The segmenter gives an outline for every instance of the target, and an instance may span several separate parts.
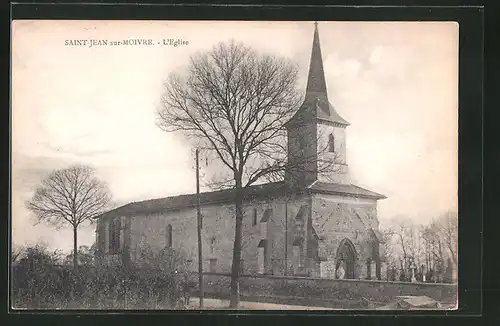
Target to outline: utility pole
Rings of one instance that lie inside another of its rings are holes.
[[[202,241],[201,234],[202,224],[202,220],[200,204],[200,196],[199,173],[199,150],[200,149],[196,148],[196,181],[197,203],[197,225],[198,247],[198,263],[199,285],[199,300],[200,308],[203,308],[203,298],[204,294],[203,287],[203,271],[202,248]]]

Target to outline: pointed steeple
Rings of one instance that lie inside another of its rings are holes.
[[[316,21],[313,39],[308,79],[305,98],[303,106],[312,109],[316,109],[316,118],[334,123],[343,126],[349,125],[350,124],[338,114],[333,106],[329,103],[322,57],[318,27],[318,23]]]
[[[322,96],[327,97],[326,84],[321,51],[317,22],[315,22],[315,27],[312,48],[309,71],[307,86],[307,93],[315,93],[316,96]]]

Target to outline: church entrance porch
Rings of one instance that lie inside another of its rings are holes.
[[[337,250],[336,261],[335,274],[335,278],[340,279],[355,279],[355,269],[357,257],[356,251],[354,246],[352,242],[348,239],[343,239],[340,244]]]

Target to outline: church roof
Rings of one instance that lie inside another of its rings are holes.
[[[118,216],[134,216],[161,212],[178,210],[196,206],[197,202],[197,198],[196,194],[183,195],[133,202],[109,211],[96,218],[102,218]],[[353,185],[345,185],[330,183],[316,182],[306,189],[309,193],[320,193],[335,194],[354,197],[360,197],[376,199],[383,199],[387,197]],[[245,201],[254,200],[264,200],[286,195],[286,184],[282,181],[251,186],[246,189]],[[222,190],[200,193],[200,201],[201,205],[231,203],[234,199],[234,188]]]
[[[342,184],[322,182],[317,181],[309,186],[309,189],[316,193],[320,193],[335,194],[352,196],[356,197],[360,197],[378,199],[386,199],[387,197],[383,195],[368,190],[351,184]]]
[[[173,196],[130,203],[126,205],[122,206],[103,214],[99,217],[116,216],[127,216],[140,214],[155,213],[163,211],[169,211],[182,209],[190,207],[195,207],[197,204],[197,194],[187,194],[183,195]],[[247,188],[245,200],[261,199],[265,199],[282,194],[285,186],[283,182],[276,182],[259,185],[254,185]],[[200,201],[201,205],[223,203],[227,203],[234,200],[234,189],[225,189],[223,190],[200,193]]]
[[[319,35],[317,24],[316,22],[313,40],[311,56],[305,98],[303,103],[292,119],[292,121],[299,117],[303,116],[303,111],[311,111],[317,119],[339,124],[343,126],[349,125],[349,123],[338,114],[333,105],[329,103],[324,70]]]

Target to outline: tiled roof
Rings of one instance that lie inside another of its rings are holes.
[[[316,103],[317,114],[317,118],[320,119],[325,120],[347,126],[349,125],[349,122],[342,118],[330,102],[326,101],[321,101],[319,98]]]
[[[130,203],[107,212],[97,217],[102,218],[116,216],[131,216],[183,209],[190,207],[195,207],[197,203],[197,198],[196,194],[182,195],[148,200]],[[314,182],[307,190],[313,193],[320,193],[339,194],[348,196],[361,197],[380,199],[387,198],[384,196],[353,185],[346,185],[318,182]],[[254,200],[263,200],[284,195],[286,192],[285,182],[277,182],[251,186],[246,189],[245,201]],[[222,203],[229,203],[234,201],[234,189],[226,189],[224,190],[200,193],[200,204],[204,205]],[[303,212],[299,211],[298,218]]]
[[[112,210],[98,217],[125,216],[137,215],[164,211],[168,211],[181,209],[189,207],[195,207],[197,203],[197,194],[182,195],[148,200],[130,203]],[[276,182],[259,185],[254,185],[246,189],[246,193],[245,200],[264,199],[283,194],[285,189],[284,182]],[[200,204],[202,205],[233,202],[234,198],[234,188],[224,190],[200,193]]]
[[[342,118],[333,106],[329,101],[327,95],[322,94],[308,93],[305,97],[304,102],[294,115],[292,119],[286,125],[301,125],[312,119],[317,119],[339,124],[343,126],[348,126],[349,122]]]
[[[350,184],[343,184],[320,182],[316,181],[309,188],[312,192],[334,194],[346,195],[348,196],[369,198],[378,199],[386,199],[387,197],[383,195],[376,193],[354,185]]]

